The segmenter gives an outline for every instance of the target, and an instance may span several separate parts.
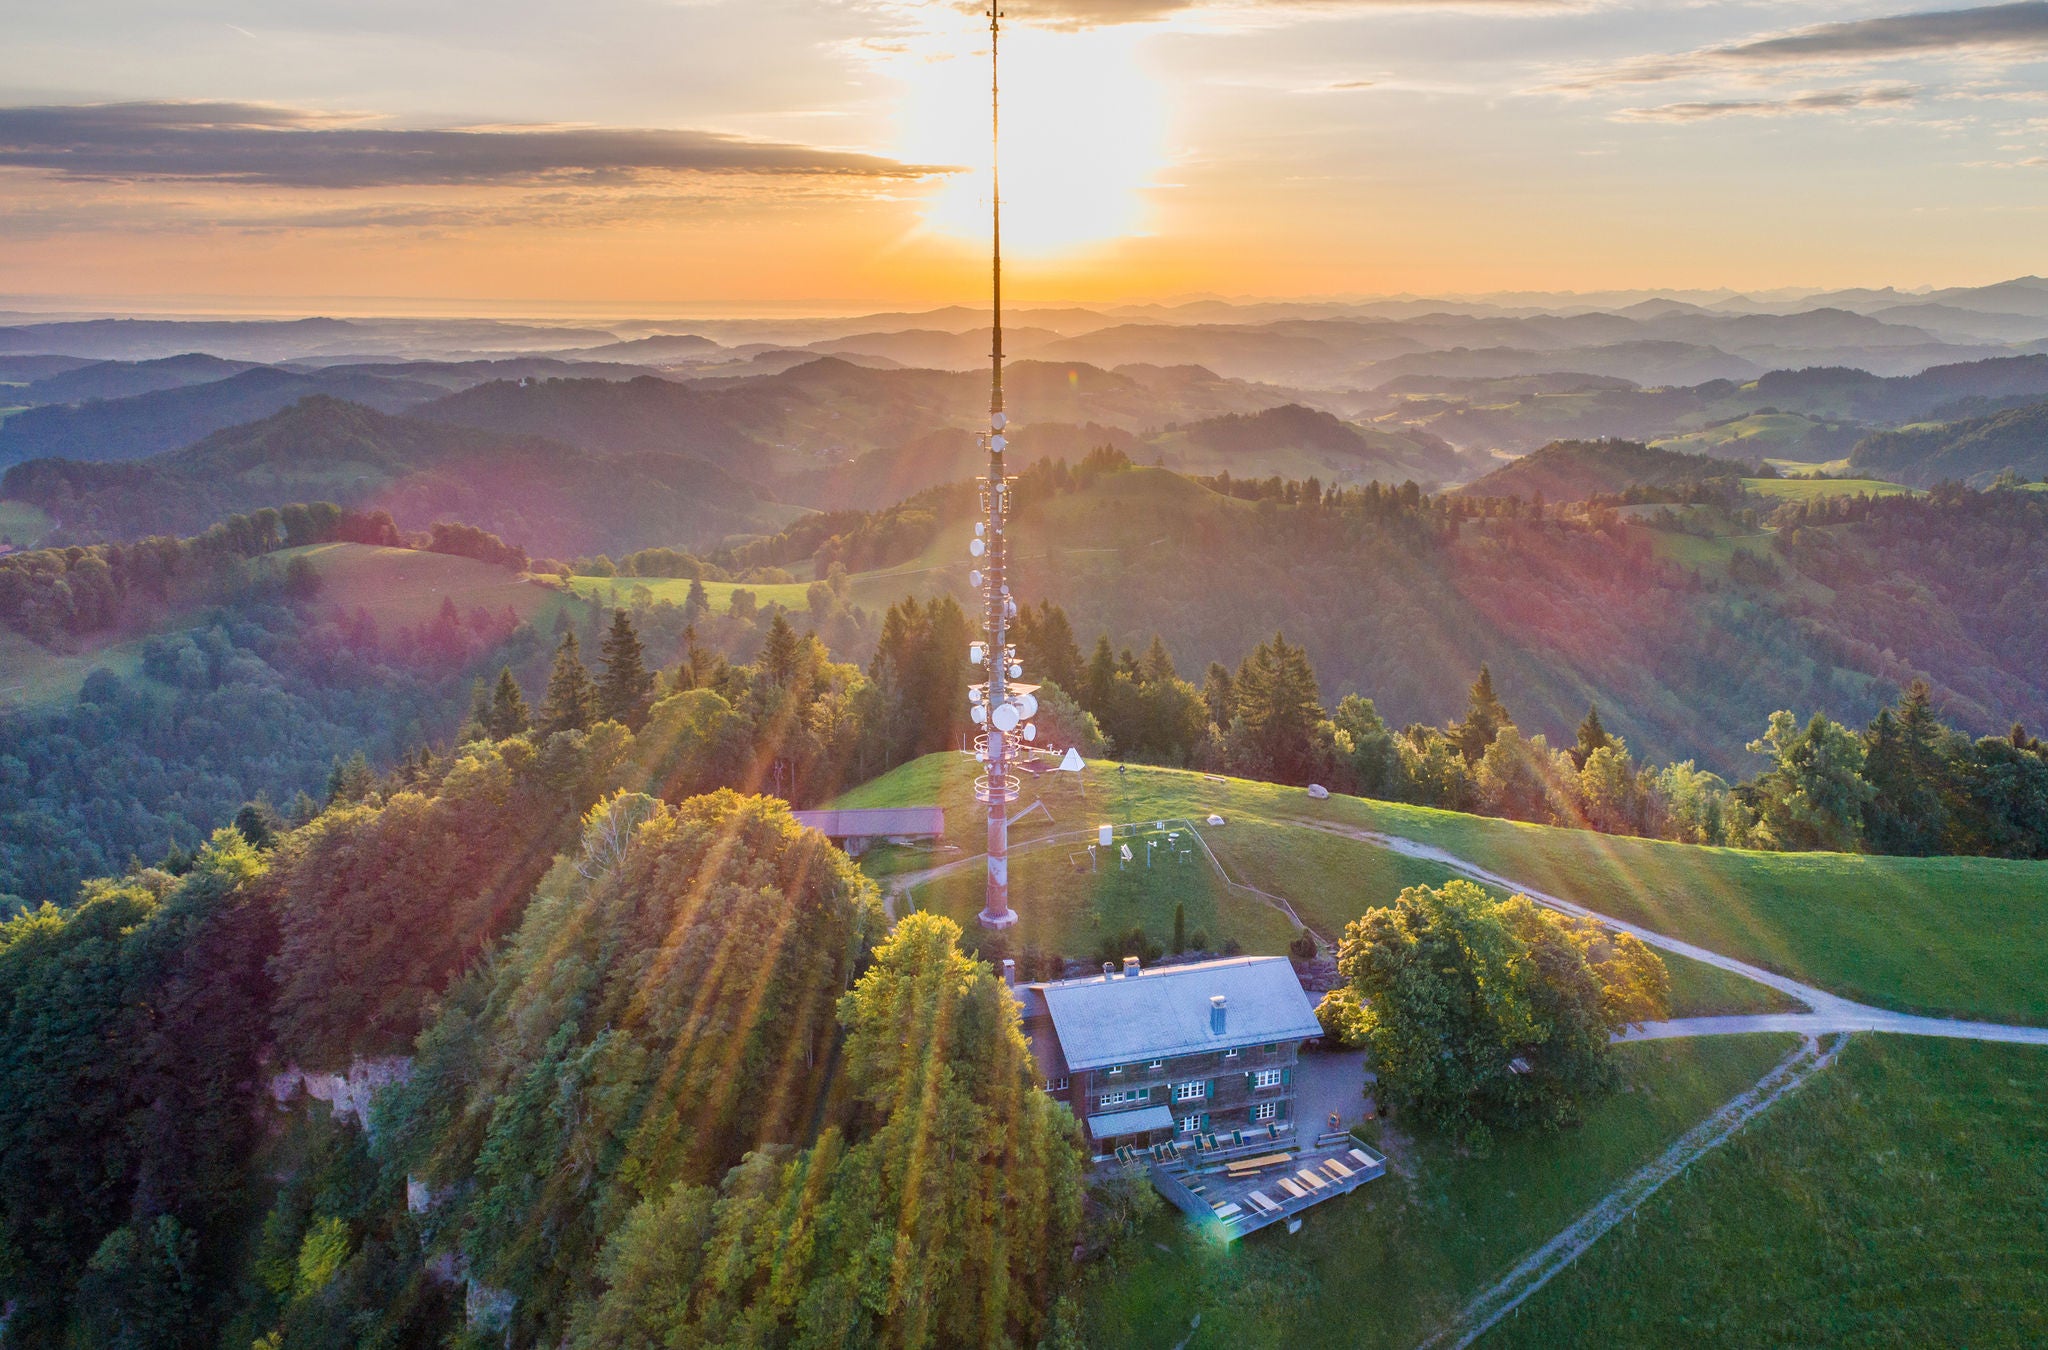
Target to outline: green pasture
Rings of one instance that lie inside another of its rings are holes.
[[[0,500],[0,538],[18,549],[33,548],[55,523],[45,512],[30,503],[12,500]]]
[[[1877,497],[1901,495],[1918,495],[1918,490],[1883,480],[1863,478],[1845,479],[1792,477],[1788,478],[1746,478],[1741,481],[1746,491],[1772,500],[1793,501],[1811,501],[1858,495]]]
[[[2048,1093],[2048,1048],[1859,1035],[1832,1066],[1673,1182],[1478,1343],[1486,1348],[1616,1345],[1691,1349],[1703,1346],[2039,1346],[2048,1343],[2048,1138],[2040,1105]]]
[[[1338,795],[1316,802],[1300,789],[1135,765],[1121,775],[1107,764],[1027,784],[1020,809],[1043,794],[1057,823],[1034,811],[1013,836],[1021,843],[1056,829],[1085,829],[1097,823],[1224,816],[1226,826],[1200,828],[1237,881],[1284,895],[1323,932],[1425,875],[1404,861],[1338,851],[1303,832],[1299,842],[1266,832],[1270,827],[1309,823],[1373,830],[1430,844],[1518,882],[1865,1002],[1914,1012],[2048,1024],[2048,865],[1980,858],[1911,859],[1837,854],[1783,854],[1700,847],[1511,822]],[[928,756],[845,794],[839,806],[939,804],[947,808],[949,841],[970,855],[982,851],[980,815],[970,796],[972,761],[955,754]],[[1043,942],[1091,952],[1096,937],[1074,905]],[[1012,883],[1020,913],[1028,914],[1033,898],[1022,875]],[[1231,907],[1264,907],[1256,898],[1233,892]],[[1234,845],[1233,829],[1251,839]]]
[[[1623,1045],[1615,1051],[1624,1086],[1593,1104],[1578,1129],[1500,1137],[1483,1157],[1430,1138],[1410,1138],[1386,1121],[1375,1143],[1391,1160],[1387,1176],[1308,1212],[1296,1235],[1277,1225],[1228,1246],[1212,1243],[1172,1210],[1153,1221],[1118,1259],[1095,1266],[1083,1291],[1092,1344],[1138,1347],[1230,1347],[1234,1350],[1407,1350],[1445,1322],[1469,1299],[1713,1110],[1760,1078],[1796,1042],[1789,1036],[1757,1036]]]

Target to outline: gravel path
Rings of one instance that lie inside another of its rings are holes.
[[[1689,1036],[1789,1032],[1811,1037],[1859,1031],[2016,1043],[2048,1045],[2048,1028],[1959,1020],[1903,1013],[1864,1005],[1754,965],[1591,910],[1493,872],[1434,847],[1395,836],[1301,818],[1292,822],[1366,842],[1409,857],[1432,862],[1570,915],[1590,918],[1614,930],[1631,934],[1653,948],[1678,954],[1738,975],[1781,992],[1805,1004],[1808,1012],[1695,1018],[1645,1024],[1628,1032],[1625,1039],[1666,1039]]]
[[[1453,1322],[1422,1343],[1421,1350],[1464,1350],[1648,1200],[1661,1187],[1832,1062],[1841,1044],[1840,1037],[1826,1047],[1810,1037],[1752,1088],[1723,1105],[1654,1160],[1633,1174],[1586,1212],[1468,1303]]]

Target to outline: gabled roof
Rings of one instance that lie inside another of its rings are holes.
[[[1067,1064],[1078,1070],[1204,1053],[1258,1044],[1300,1040],[1320,1035],[1322,1029],[1290,963],[1280,956],[1221,960],[1145,971],[1135,976],[1092,977],[1031,986],[1045,1003]],[[1222,1034],[1212,1031],[1212,997],[1225,997]]]
[[[918,807],[796,811],[791,814],[799,825],[817,829],[831,838],[907,835],[943,835],[945,829],[944,810],[936,805]]]

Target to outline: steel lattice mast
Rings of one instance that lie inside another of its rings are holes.
[[[993,6],[989,11],[991,40],[992,174],[992,330],[990,422],[985,438],[989,470],[980,487],[982,513],[971,548],[980,565],[969,575],[982,600],[983,640],[970,645],[969,662],[987,668],[987,680],[970,688],[970,715],[977,726],[976,755],[987,767],[975,783],[976,799],[988,805],[986,903],[978,918],[985,927],[1004,928],[1018,921],[1008,902],[1007,851],[1007,805],[1018,797],[1021,783],[1011,767],[1037,730],[1027,722],[1036,710],[1035,687],[1019,683],[1022,673],[1006,632],[1017,607],[1008,589],[1006,521],[1010,494],[1004,468],[1007,418],[1004,408],[1001,309],[1000,97],[998,50],[1001,11]]]

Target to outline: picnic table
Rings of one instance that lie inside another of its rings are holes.
[[[1286,1153],[1274,1153],[1255,1158],[1237,1160],[1229,1163],[1226,1169],[1227,1173],[1234,1176],[1241,1173],[1247,1174],[1291,1161],[1293,1155]]]

